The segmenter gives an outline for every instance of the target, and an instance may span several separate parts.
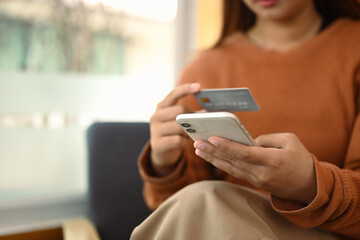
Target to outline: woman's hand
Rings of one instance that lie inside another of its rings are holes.
[[[269,192],[275,196],[285,199],[295,201],[306,204],[308,204],[316,197],[316,174],[312,155],[307,150],[296,136],[290,133],[280,133],[276,134],[262,135],[255,140],[259,146],[248,146],[241,144],[219,137],[213,137],[209,138],[209,142],[199,140],[195,141],[194,146],[196,148],[195,153],[218,168],[237,178],[245,180],[260,188]]]
[[[155,112],[150,119],[150,128],[151,138],[150,136],[152,166],[154,170],[159,176],[163,176],[170,172],[173,169],[179,158],[183,148],[186,144],[188,139],[183,131],[174,120],[178,114],[190,112],[190,110],[181,105],[176,105],[178,100],[183,97],[197,92],[200,88],[200,84],[196,83],[191,84],[184,84],[176,87],[158,104]]]

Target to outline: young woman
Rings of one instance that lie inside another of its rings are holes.
[[[160,102],[150,121],[151,129],[151,139],[139,158],[140,173],[144,180],[144,195],[149,207],[157,210],[133,232],[132,239],[313,239],[360,238],[360,20],[360,3],[356,0],[224,0],[223,29],[219,40],[214,47],[199,54],[184,70],[177,87]],[[261,107],[259,112],[235,112],[259,146],[247,146],[215,136],[205,141],[192,142],[175,122],[175,117],[181,113],[199,111],[200,107],[192,95],[201,88],[248,87]]]

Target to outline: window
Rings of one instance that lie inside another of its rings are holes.
[[[91,0],[0,0],[0,203],[0,233],[9,229],[18,223],[5,212],[22,208],[45,205],[51,202],[65,202],[72,199],[81,202],[86,192],[86,150],[85,133],[90,124],[96,121],[147,121],[153,112],[157,103],[174,85],[179,62],[176,50],[184,52],[180,45],[175,48],[178,25],[176,21],[177,7],[177,0],[133,0],[129,1]],[[23,225],[29,224],[24,217]]]

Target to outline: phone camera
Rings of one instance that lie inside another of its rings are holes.
[[[185,127],[188,128],[186,127],[190,127],[192,126],[188,123],[181,123],[181,126]]]
[[[195,133],[197,131],[195,129],[189,128],[185,130],[190,133]]]

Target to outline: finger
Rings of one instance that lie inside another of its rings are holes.
[[[200,84],[198,83],[188,83],[190,84],[186,84],[180,85],[174,88],[158,105],[158,107],[162,108],[167,107],[173,105],[181,98],[187,95],[195,93],[200,90]]]
[[[276,162],[277,154],[278,152],[283,150],[275,149],[268,149],[256,146],[249,146],[241,144],[225,139],[223,140],[225,141],[217,146],[204,144],[196,149],[196,154],[217,167],[233,176],[247,181],[258,187],[263,186],[269,182],[273,175],[269,169],[274,169],[273,167]],[[233,145],[228,148],[221,145],[223,144]],[[247,149],[248,153],[244,153]],[[200,150],[202,147],[204,150]]]
[[[188,140],[189,139],[185,137],[180,135],[170,135],[172,136],[167,136],[160,138],[151,140],[151,147],[154,149],[156,149],[161,153],[172,150],[181,148],[185,146]]]
[[[209,138],[209,142],[215,146],[222,151],[227,153],[234,157],[230,160],[235,162],[240,161],[245,161],[252,164],[263,165],[263,166],[267,165],[270,157],[272,156],[276,156],[276,151],[279,149],[269,149],[257,146],[249,146],[236,142],[223,138],[214,136]]]
[[[208,112],[208,111],[204,109],[201,109],[194,112],[199,113],[203,113]]]
[[[219,159],[225,160],[231,162],[235,162],[230,160],[234,160],[234,156],[233,156],[227,152],[225,152],[216,147],[209,142],[208,141],[200,140],[196,140],[193,145],[195,149],[197,149],[207,155]]]
[[[152,127],[157,128],[155,132],[152,128],[153,137],[161,137],[174,135],[178,135],[187,136],[186,134],[178,124],[174,121],[170,121],[157,125],[159,126],[154,126]]]
[[[250,167],[250,165],[252,169],[248,168],[248,172],[253,172],[254,168],[254,167],[261,166],[263,166],[249,157],[244,155],[240,155],[238,151],[229,151],[215,146],[209,142],[198,140],[194,142],[194,147],[199,150],[205,153],[207,156],[218,159],[221,159],[228,162],[233,165],[241,168],[246,166]],[[235,143],[236,142],[228,141],[234,143],[237,145],[239,145],[239,143]],[[234,147],[238,147],[239,146],[234,146]]]
[[[295,134],[289,133],[278,133],[274,134],[270,134],[262,135],[256,138],[255,140],[258,145],[263,147],[270,148],[282,148],[282,149],[286,148],[294,141],[298,141],[298,139]]]
[[[239,179],[241,179],[247,181],[251,183],[255,183],[256,179],[252,173],[256,170],[253,164],[250,164],[244,161],[240,164],[236,165],[229,161],[227,161],[221,158],[215,157],[215,156],[202,151],[196,148],[195,153],[195,154],[200,157],[207,161],[213,165],[217,168],[222,170],[227,173]]]
[[[160,122],[175,121],[176,116],[182,113],[186,113],[191,112],[188,108],[182,105],[172,105],[174,106],[169,106],[171,107],[157,109],[156,113],[153,115],[150,121],[154,122],[154,120]]]

